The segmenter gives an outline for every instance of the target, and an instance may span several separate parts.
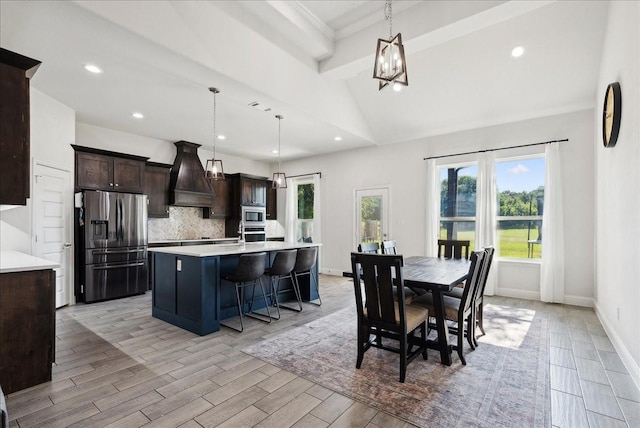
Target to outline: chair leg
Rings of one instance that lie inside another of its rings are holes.
[[[302,312],[302,302],[299,288],[294,274],[290,272],[289,276],[291,280],[293,289],[298,303],[298,309],[287,305],[279,305],[280,307],[298,312]],[[276,286],[276,299],[279,292],[279,280]]]
[[[481,302],[478,306],[477,317],[476,315],[478,326],[484,336],[486,334],[483,325],[483,302]]]
[[[310,283],[315,283],[315,287],[316,293],[318,297],[318,303],[315,302],[310,300],[309,303],[313,304],[317,306],[323,305],[322,304],[322,302],[319,290],[319,284],[315,280],[314,276],[311,272],[309,273],[310,279]]]
[[[457,344],[457,352],[461,361],[463,365],[466,365],[466,361],[463,355],[463,346],[464,328],[464,324],[463,326],[464,320],[462,319],[458,319],[458,323]]]
[[[466,334],[467,340],[471,348],[471,349],[475,350],[476,348],[475,335],[475,330],[473,327],[474,325],[473,320],[475,319],[473,311],[467,319],[466,328]]]
[[[220,322],[220,324],[237,331],[239,332],[243,332],[244,328],[243,323],[243,313],[240,294],[240,288],[236,282],[235,286],[237,301],[240,319],[240,323],[241,327],[242,328],[238,329],[226,323]]]
[[[358,339],[357,350],[357,357],[356,368],[359,369],[362,363],[365,350],[365,344],[369,338],[364,336],[367,331],[368,333],[368,328],[366,328],[360,323],[358,323],[358,330],[357,335]]]
[[[267,323],[271,323],[272,319],[269,309],[269,304],[267,300],[265,291],[260,277],[253,283],[252,292],[252,296],[250,301],[249,312],[245,314],[245,315],[253,318]],[[264,300],[265,306],[267,313],[266,315],[252,310],[253,303],[255,295],[256,282],[258,282],[260,286],[261,292]]]
[[[280,277],[276,277],[270,276],[270,280],[271,298],[271,305],[276,307],[277,314],[277,318],[273,317],[274,319],[279,320],[281,316],[280,314],[277,293],[277,287],[275,284],[279,283]]]
[[[400,368],[399,379],[400,383],[404,383],[406,377],[407,361],[407,334],[402,334],[400,338]]]

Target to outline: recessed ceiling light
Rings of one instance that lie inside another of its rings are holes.
[[[274,154],[278,154],[278,150],[277,149],[273,149],[275,150],[272,150],[273,155]]]
[[[137,119],[141,119],[145,117],[144,116],[142,113],[138,112],[134,112],[133,114],[132,112],[132,116]]]
[[[338,136],[337,136],[333,139],[336,141],[341,141],[342,139],[342,137]]]
[[[512,49],[511,54],[514,58],[518,58],[522,56],[524,53],[524,48],[521,46],[517,46]]]
[[[90,72],[95,74],[99,74],[103,72],[101,68],[95,65],[91,64],[86,64],[85,66],[84,64],[84,69]]]
[[[224,135],[218,135],[217,139],[218,138],[220,140],[225,140],[226,138],[226,136]]]

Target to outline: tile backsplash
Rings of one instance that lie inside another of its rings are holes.
[[[148,219],[148,240],[153,241],[179,239],[198,239],[203,237],[216,238],[221,238],[225,237],[225,223],[224,219],[202,219],[202,208],[184,207],[169,207],[169,218],[152,218]]]

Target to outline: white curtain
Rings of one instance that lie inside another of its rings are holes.
[[[437,257],[437,242],[439,234],[439,226],[438,221],[439,217],[440,199],[438,170],[435,159],[428,159],[427,164],[426,193],[426,228],[425,245],[426,243],[425,254],[428,257]]]
[[[476,209],[476,249],[480,249],[484,247],[492,246],[496,247],[497,243],[497,225],[496,218],[498,214],[498,202],[495,171],[495,156],[493,152],[490,151],[486,152],[482,152],[478,154],[478,171]],[[493,295],[497,287],[498,269],[498,264],[495,260],[492,263],[484,294]]]
[[[297,184],[295,183],[295,179],[287,178],[287,183],[285,203],[285,242],[296,242],[297,240],[296,232],[297,210]]]
[[[544,191],[544,198],[542,250],[542,258],[540,276],[540,297],[542,301],[547,302],[562,303],[564,299],[564,274],[565,270],[564,251],[564,240],[562,199],[561,165],[559,143],[552,143],[547,145],[545,152],[546,158],[546,167]]]

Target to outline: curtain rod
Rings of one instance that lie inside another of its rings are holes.
[[[291,178],[302,177],[312,175],[318,174],[320,177],[321,179],[321,172],[313,172],[315,173],[302,174],[290,176],[288,174],[287,178]]]
[[[568,142],[568,139],[562,139],[560,140],[554,140],[543,142],[533,143],[499,148],[474,151],[445,155],[426,157],[422,159],[424,160],[437,159],[442,158],[472,154],[503,150],[525,147],[541,145],[553,143]]]

